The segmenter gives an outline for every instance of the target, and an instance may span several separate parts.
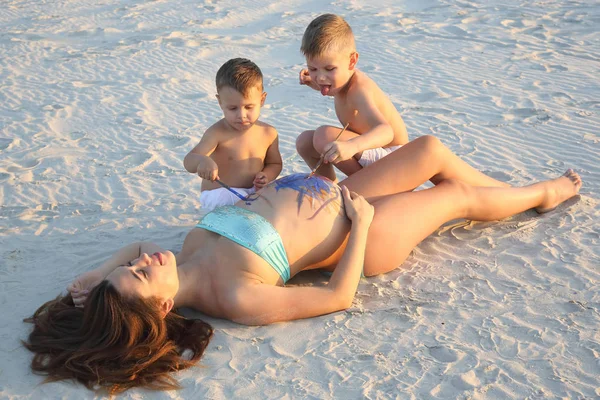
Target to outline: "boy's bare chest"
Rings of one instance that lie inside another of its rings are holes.
[[[345,97],[340,99],[336,98],[334,101],[335,111],[339,121],[344,125],[349,122],[353,112],[352,107],[349,103]]]
[[[268,145],[265,139],[259,136],[263,135],[247,135],[240,137],[231,137],[220,142],[214,153],[218,158],[225,158],[230,161],[257,157],[264,158]]]
[[[347,99],[341,100],[335,99],[335,107],[336,115],[341,124],[342,127],[348,123],[349,125],[348,129],[353,132],[361,134],[366,132],[370,129],[361,117],[357,115],[354,115],[355,108],[352,103],[346,100]]]

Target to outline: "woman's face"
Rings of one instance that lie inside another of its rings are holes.
[[[138,258],[132,261],[130,265],[121,266],[117,268],[106,277],[123,296],[136,296],[144,298],[152,297],[156,297],[162,300],[173,299],[179,288],[179,280],[175,256],[169,250],[161,253],[159,252],[149,255],[144,253]]]

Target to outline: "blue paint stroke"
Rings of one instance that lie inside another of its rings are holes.
[[[299,212],[304,200],[307,196],[313,199],[317,199],[325,202],[311,218],[311,219],[330,202],[338,199],[340,195],[338,190],[335,190],[335,185],[332,181],[317,175],[307,178],[307,174],[298,173],[286,176],[271,183],[278,192],[281,189],[290,189],[295,190],[299,193],[297,198],[298,212]],[[335,197],[330,196],[335,192]]]

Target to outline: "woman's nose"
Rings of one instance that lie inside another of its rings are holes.
[[[143,253],[140,257],[141,260],[147,263],[151,262],[151,258],[147,253]]]

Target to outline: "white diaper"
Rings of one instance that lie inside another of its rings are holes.
[[[362,153],[361,157],[358,161],[361,166],[365,167],[375,162],[388,155],[403,146],[398,144],[398,146],[394,146],[387,148],[377,148],[365,150]]]
[[[224,188],[219,188],[215,189],[202,191],[200,195],[200,204],[204,212],[210,211],[217,207],[227,205],[232,205],[241,200],[239,197]],[[256,192],[254,188],[239,188],[233,187],[230,189],[234,190],[241,195],[245,197]]]

